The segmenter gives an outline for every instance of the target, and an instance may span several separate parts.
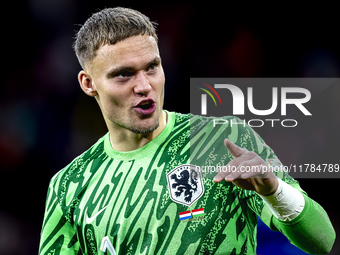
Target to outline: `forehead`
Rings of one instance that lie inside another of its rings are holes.
[[[157,43],[154,37],[146,35],[140,36],[133,36],[128,38],[113,45],[104,45],[98,49],[97,54],[89,66],[93,71],[105,71],[113,68],[125,66],[137,68],[148,62],[156,57],[159,57],[159,53]]]

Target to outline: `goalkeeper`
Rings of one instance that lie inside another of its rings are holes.
[[[158,47],[155,26],[146,16],[135,10],[124,8],[108,8],[92,15],[79,30],[76,37],[74,48],[82,69],[77,76],[83,91],[97,101],[109,132],[90,148],[74,160],[51,179],[48,191],[39,254],[251,254],[256,254],[256,225],[258,216],[274,231],[279,231],[289,239],[291,243],[308,253],[325,254],[331,250],[335,239],[335,232],[325,210],[301,189],[297,181],[287,175],[263,170],[270,164],[275,165],[282,164],[275,154],[249,126],[213,125],[211,118],[170,112],[163,109],[165,77]],[[196,166],[219,165],[230,166],[236,171],[220,171],[214,178],[204,177]],[[240,169],[247,166],[258,170],[246,173]],[[238,120],[234,117],[224,117],[230,123]]]

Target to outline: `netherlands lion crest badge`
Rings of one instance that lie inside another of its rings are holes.
[[[204,194],[204,187],[202,179],[202,175],[201,172],[197,166],[189,164],[185,164],[177,167],[172,170],[167,174],[167,178],[168,186],[170,197],[174,202],[182,204],[187,206],[191,206],[195,202]]]

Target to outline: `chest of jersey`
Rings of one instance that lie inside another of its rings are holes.
[[[82,188],[77,197],[79,201],[79,209],[75,210],[73,216],[82,250],[92,253],[105,254],[102,252],[121,254],[234,254],[241,254],[246,252],[254,241],[256,218],[247,208],[246,201],[241,201],[233,185],[228,183],[215,184],[211,178],[205,178],[190,171],[190,164],[183,164],[171,169],[173,165],[151,156],[148,158],[143,158],[143,163],[135,161],[120,161],[110,160],[105,164],[101,164],[89,181]]]

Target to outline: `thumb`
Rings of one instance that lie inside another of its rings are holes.
[[[246,152],[247,150],[244,148],[242,148],[236,145],[228,139],[227,138],[224,140],[224,144],[225,146],[233,157],[235,158],[240,156]]]

